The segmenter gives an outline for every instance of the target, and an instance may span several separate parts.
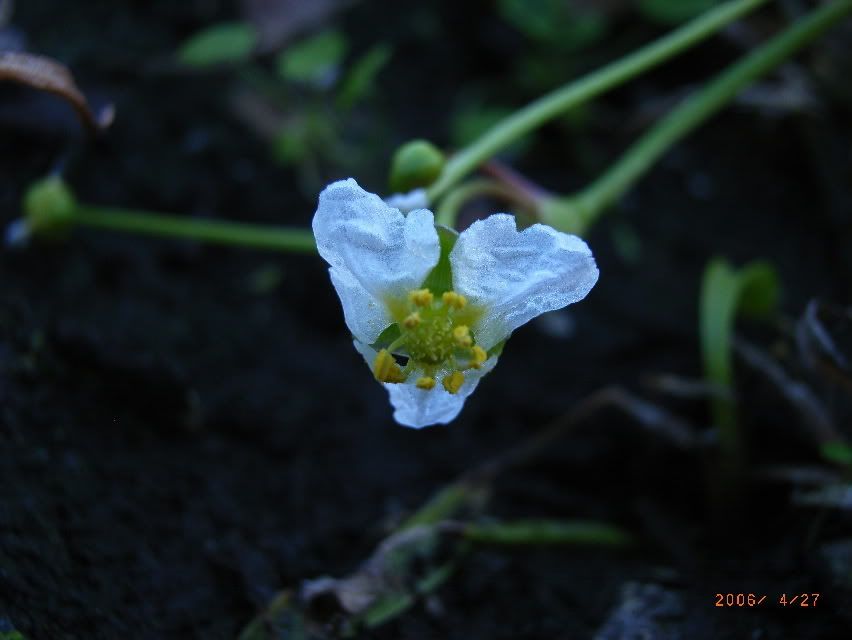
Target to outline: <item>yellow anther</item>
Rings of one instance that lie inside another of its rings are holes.
[[[436,383],[435,379],[432,377],[426,376],[424,377],[420,377],[416,382],[416,387],[427,391],[433,389]]]
[[[471,367],[477,369],[486,361],[487,357],[487,352],[483,348],[478,345],[474,345],[471,350],[472,352],[472,356],[470,364]]]
[[[427,288],[419,289],[409,292],[409,300],[418,307],[427,307],[431,305],[434,299],[432,292]]]
[[[453,338],[456,344],[461,347],[470,347],[472,343],[472,339],[469,328],[465,325],[459,325],[453,329]]]
[[[443,302],[446,306],[458,309],[463,309],[468,302],[464,296],[453,291],[448,291],[443,293],[442,298]]]
[[[455,371],[443,378],[442,383],[444,387],[450,394],[454,394],[458,392],[464,381],[464,374],[459,371]]]
[[[387,349],[382,349],[377,354],[373,364],[373,370],[376,379],[381,382],[396,383],[400,383],[405,381],[405,377],[400,367],[391,354]]]
[[[404,319],[403,324],[407,329],[412,329],[420,325],[421,322],[421,318],[418,312],[413,312]]]

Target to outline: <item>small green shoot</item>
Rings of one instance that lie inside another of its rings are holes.
[[[177,54],[178,60],[184,65],[201,68],[227,64],[234,64],[247,61],[251,56],[257,44],[257,34],[251,25],[240,22],[228,22],[214,25],[196,34],[183,44]]]
[[[279,54],[276,63],[279,76],[288,81],[297,82],[324,88],[332,85],[336,80],[348,46],[345,36],[337,30],[331,29],[317,34],[290,46]]]
[[[468,541],[482,544],[513,546],[560,545],[574,545],[583,544],[607,546],[624,546],[630,544],[631,537],[623,531],[610,525],[598,522],[584,521],[567,521],[540,519],[504,522],[474,523],[465,526],[463,534]]]
[[[392,58],[392,48],[385,44],[379,44],[372,48],[354,62],[341,83],[341,87],[337,96],[337,105],[342,109],[349,109],[359,102],[368,97],[373,91],[378,74],[385,68]]]
[[[820,449],[821,456],[827,461],[847,468],[848,470],[852,471],[852,446],[844,442],[836,441],[832,441],[822,445]]]
[[[723,259],[717,258],[710,261],[705,269],[701,289],[699,314],[701,347],[705,377],[708,382],[722,390],[729,391],[733,389],[733,365],[732,344],[734,323],[738,314],[756,318],[764,318],[773,314],[777,305],[779,294],[778,278],[772,266],[765,262],[755,261],[738,270]],[[723,465],[728,470],[721,473],[727,476],[736,475],[742,464],[744,456],[741,434],[738,429],[734,401],[729,395],[720,394],[712,399],[712,411],[714,422],[719,430],[720,447]]]

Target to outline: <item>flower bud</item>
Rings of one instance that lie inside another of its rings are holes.
[[[426,187],[432,184],[438,177],[443,169],[445,162],[444,154],[430,142],[423,140],[415,140],[402,145],[394,155],[391,166],[389,185],[392,192],[403,193],[422,187]]]
[[[23,202],[25,223],[31,235],[56,235],[61,233],[71,226],[76,205],[75,199],[71,191],[60,177],[52,176],[34,183],[25,194]]]

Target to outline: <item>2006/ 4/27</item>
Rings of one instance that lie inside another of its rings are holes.
[[[717,593],[715,607],[742,607],[746,606],[750,607],[759,606],[766,600],[767,595],[759,596],[753,593],[726,593],[728,594]],[[819,593],[803,593],[788,596],[786,593],[779,596],[777,603],[782,606],[792,606],[807,607],[816,606],[820,595]]]

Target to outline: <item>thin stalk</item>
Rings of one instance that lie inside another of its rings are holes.
[[[665,153],[678,141],[699,126],[725,106],[745,87],[776,67],[852,11],[852,0],[837,0],[815,10],[788,29],[776,36],[721,74],[678,106],[635,142],[605,173],[576,195],[558,200],[562,205],[561,211],[555,206],[550,208],[549,222],[557,226],[567,226],[584,229],[593,223],[609,206],[615,202]]]
[[[170,237],[177,237],[219,244],[269,250],[303,253],[316,253],[316,245],[312,232],[307,229],[288,228],[206,219],[197,219],[139,211],[104,208],[87,205],[77,205],[72,216],[73,224],[116,231]]]
[[[734,0],[707,12],[667,35],[604,67],[588,74],[536,100],[500,122],[469,146],[455,154],[446,164],[439,179],[427,190],[429,201],[433,203],[469,172],[510,144],[555,117],[635,77],[700,42],[725,26],[767,2],[769,0]]]
[[[493,180],[479,179],[460,185],[446,196],[437,210],[435,221],[438,224],[455,229],[458,215],[465,204],[472,199],[479,196],[488,195],[504,198],[510,200],[517,200],[517,194],[511,189]]]

